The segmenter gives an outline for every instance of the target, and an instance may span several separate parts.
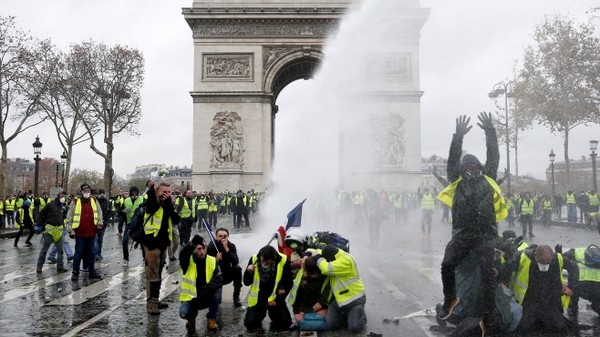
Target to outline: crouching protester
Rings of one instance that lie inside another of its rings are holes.
[[[346,327],[353,333],[359,333],[365,328],[367,321],[364,307],[366,302],[365,288],[359,275],[356,263],[352,255],[332,245],[328,245],[322,250],[322,254],[316,254],[317,265],[323,275],[328,276],[334,300],[329,305],[326,320],[327,330],[334,330]]]
[[[579,271],[579,278],[577,283],[573,288],[574,293],[569,306],[568,314],[573,320],[578,320],[578,310],[579,298],[587,300],[591,303],[591,309],[600,315],[600,258],[600,248],[595,245],[588,245],[590,246],[571,249],[563,254],[564,256],[577,264]],[[557,251],[563,249],[559,245]]]
[[[187,320],[186,327],[189,331],[195,331],[196,319],[199,310],[208,308],[207,319],[207,329],[210,331],[216,331],[218,327],[216,319],[222,296],[222,275],[218,264],[216,258],[207,254],[205,240],[200,236],[195,234],[190,243],[181,250],[179,257],[180,264],[182,272],[182,279],[180,297],[181,304],[179,313],[180,317]]]
[[[291,316],[286,304],[285,299],[292,287],[292,281],[290,263],[285,254],[278,253],[274,247],[268,245],[261,248],[259,252],[251,257],[244,272],[243,279],[244,285],[251,286],[249,291],[248,298],[247,309],[244,321],[245,327],[249,330],[256,330],[261,328],[262,322],[268,313],[271,320],[270,331],[284,331],[289,329],[292,324]]]
[[[288,303],[293,306],[294,318],[300,330],[304,330],[321,331],[326,329],[326,321],[328,304],[328,300],[330,293],[330,285],[327,276],[323,275],[317,266],[315,257],[310,256],[302,259],[302,266],[298,271],[294,279],[293,286],[288,297]]]
[[[63,233],[65,227],[65,223],[63,215],[63,204],[65,200],[63,192],[59,192],[54,200],[46,204],[44,208],[40,212],[40,221],[38,226],[42,232],[42,248],[40,251],[37,263],[36,273],[41,273],[44,262],[46,258],[46,255],[52,243],[56,244],[58,255],[56,260],[57,266],[57,273],[63,273],[68,271],[64,268],[63,247],[64,238]]]

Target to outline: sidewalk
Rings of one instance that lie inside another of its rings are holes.
[[[0,229],[0,239],[10,238],[14,238],[18,232],[18,229],[14,228],[11,228],[7,229]]]

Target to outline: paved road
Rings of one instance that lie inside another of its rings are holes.
[[[69,273],[56,275],[55,265],[45,265],[42,275],[35,274],[35,262],[40,248],[39,236],[33,237],[34,247],[13,248],[11,239],[0,240],[0,336],[180,336],[186,334],[184,323],[178,316],[178,283],[180,278],[176,264],[169,266],[164,274],[161,297],[171,305],[157,317],[147,316],[145,304],[145,284],[140,251],[132,253],[130,267],[125,270],[121,265],[122,257],[116,228],[108,227],[105,238],[104,260],[96,266],[104,278],[90,283],[84,275],[78,282],[71,282]],[[445,245],[449,239],[450,225],[436,221],[441,217],[435,215],[433,236],[424,240],[420,236],[420,226],[417,217],[405,224],[396,226],[389,223],[384,224],[380,244],[372,246],[366,245],[367,229],[358,227],[334,228],[329,229],[346,234],[352,241],[351,253],[356,257],[363,280],[367,288],[367,311],[369,322],[365,333],[355,335],[362,336],[374,333],[384,336],[442,336],[429,331],[434,321],[427,317],[401,320],[398,324],[384,322],[385,318],[405,315],[433,306],[442,299],[439,268]],[[566,248],[582,246],[598,241],[598,233],[566,227],[554,227],[545,230],[536,225],[534,243],[563,244]],[[264,336],[268,332],[248,333],[243,326],[244,309],[233,307],[230,284],[224,290],[219,321],[222,329],[210,336]],[[274,229],[264,229],[261,235],[260,228],[251,233],[232,233],[231,239],[238,247],[242,266],[246,265],[248,258],[267,242]],[[591,330],[582,331],[582,336],[592,336],[600,334],[598,317],[587,310],[586,301],[581,301],[580,323],[592,326]],[[319,333],[319,336],[353,336],[346,331]],[[205,321],[199,318],[197,335],[206,335]],[[280,336],[300,336],[298,332],[280,333]],[[501,223],[501,230],[508,228]]]

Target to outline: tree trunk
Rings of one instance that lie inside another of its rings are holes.
[[[0,144],[2,151],[1,159],[0,180],[0,196],[6,196],[6,187],[7,167],[7,162],[8,164],[7,155],[7,143],[3,141]]]
[[[569,135],[569,130],[568,128],[564,128],[564,141],[563,145],[564,151],[564,157],[566,165],[566,185],[567,189],[569,189],[571,185],[570,180],[571,182],[570,165],[569,157],[568,153]]]

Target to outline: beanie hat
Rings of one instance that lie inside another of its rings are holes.
[[[92,190],[91,189],[91,186],[89,184],[85,183],[83,183],[80,187],[81,190],[88,189]]]
[[[129,191],[129,195],[131,195],[135,192],[137,192],[139,195],[139,189],[135,186],[131,186]]]

